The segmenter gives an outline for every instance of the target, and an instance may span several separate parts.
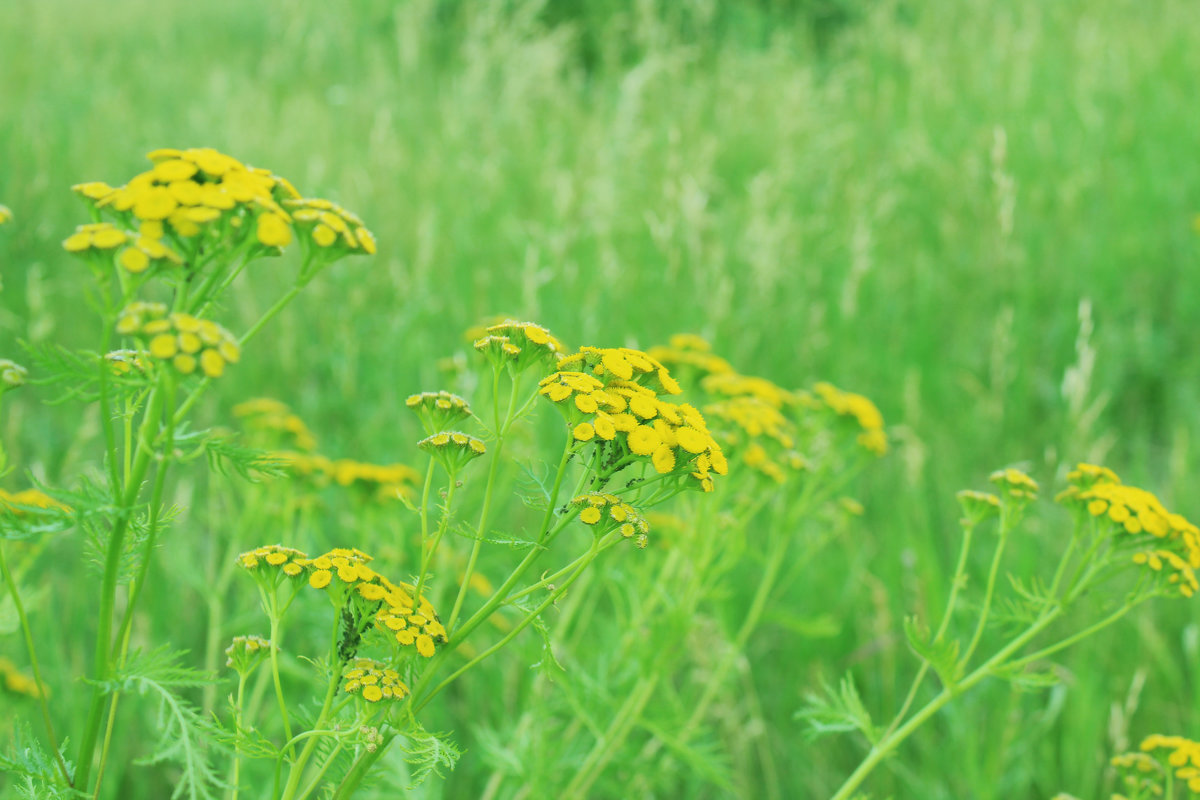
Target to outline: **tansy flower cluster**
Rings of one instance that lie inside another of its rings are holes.
[[[786,480],[789,470],[796,472],[806,469],[806,461],[795,449],[794,424],[775,406],[754,395],[739,396],[703,406],[704,417],[711,421],[718,438],[731,455],[739,455],[746,466],[780,483]]]
[[[231,157],[210,148],[177,149],[165,148],[153,151],[147,156],[154,166],[130,180],[125,186],[115,188],[101,182],[80,184],[72,188],[99,209],[114,211],[123,224],[137,226],[140,236],[152,241],[169,237],[178,241],[196,237],[228,220],[234,228],[252,226],[258,243],[267,247],[286,247],[291,241],[290,217],[278,201],[300,197],[288,181],[266,170],[248,166]]]
[[[668,391],[679,389],[664,369],[635,351],[589,348],[586,357],[596,359],[591,371],[609,379],[603,382],[594,374],[568,370],[553,373],[541,381],[539,392],[558,407],[568,421],[573,438],[579,442],[596,441],[601,448],[616,448],[606,453],[615,465],[623,465],[639,459],[648,459],[658,474],[680,473],[694,478],[705,492],[713,489],[712,474],[727,475],[728,462],[720,446],[713,438],[701,413],[689,404],[678,404],[662,399],[648,386],[614,376],[628,374],[644,377]],[[562,363],[581,365],[580,359],[572,357]]]
[[[1121,483],[1119,477],[1109,469],[1088,464],[1081,464],[1067,476],[1072,485],[1057,498],[1062,502],[1081,507],[1092,517],[1110,524],[1119,531],[1133,537],[1138,550],[1132,556],[1134,563],[1146,566],[1155,572],[1165,574],[1168,583],[1176,588],[1183,597],[1192,597],[1200,588],[1195,571],[1200,568],[1200,529],[1181,515],[1168,511],[1155,495],[1145,490]]]
[[[435,653],[435,641],[444,643],[447,639],[446,632],[431,603],[423,596],[419,604],[414,603],[415,587],[405,583],[395,584],[366,565],[372,557],[355,549],[338,548],[309,561],[309,585],[318,589],[327,589],[340,584],[347,590],[353,588],[357,595],[369,603],[379,603],[375,618],[376,628],[390,634],[400,646],[415,648],[420,655],[430,657]]]
[[[134,233],[125,231],[107,222],[78,225],[74,233],[63,241],[63,246],[68,252],[84,255],[94,251],[117,251],[116,261],[123,269],[132,274],[147,273],[152,267],[181,265],[183,261],[179,254],[161,241],[161,224],[144,226],[148,233]],[[158,236],[150,235],[157,232]]]
[[[853,418],[861,429],[857,439],[859,444],[868,451],[880,456],[887,452],[887,438],[883,428],[884,421],[877,407],[864,396],[844,391],[827,382],[819,382],[813,388],[817,400],[838,415]]]
[[[650,389],[656,394],[661,393],[675,395],[683,393],[681,388],[662,363],[643,352],[627,348],[600,348],[584,346],[577,353],[562,359],[558,365],[560,370],[589,371],[607,382],[613,379],[635,383]]]
[[[1200,794],[1200,743],[1181,736],[1154,734],[1142,740],[1140,751],[1116,756],[1111,761],[1113,766],[1130,774],[1126,778],[1127,784],[1150,784],[1152,794],[1161,795],[1162,791],[1160,786],[1162,774],[1168,770],[1173,772],[1174,777],[1184,783],[1191,794]],[[1165,754],[1166,770],[1158,761]]]
[[[344,252],[360,251],[370,255],[376,253],[376,242],[374,236],[357,215],[327,200],[296,198],[285,198],[283,204],[292,209],[291,217],[297,228],[306,232],[306,241],[310,240],[319,248],[327,250],[340,250]]]
[[[1011,467],[993,472],[989,477],[989,481],[998,486],[1006,498],[1021,502],[1030,502],[1036,499],[1039,488],[1038,484],[1028,475],[1020,470]]]
[[[633,506],[626,503],[616,495],[605,493],[589,493],[572,499],[572,504],[583,508],[579,514],[580,521],[594,528],[598,536],[616,528],[624,538],[634,540],[638,547],[645,548],[650,527],[647,521]]]
[[[467,463],[485,454],[486,446],[482,440],[459,431],[440,431],[418,442],[418,447],[439,461],[450,475],[454,475]]]
[[[471,410],[466,400],[458,395],[445,391],[426,392],[410,395],[406,400],[406,406],[418,416],[427,434],[432,434],[443,431],[471,416]]]
[[[225,651],[227,658],[226,666],[230,667],[242,674],[248,674],[269,655],[272,646],[270,641],[260,636],[255,635],[235,636]]]
[[[378,502],[393,500],[401,496],[411,496],[419,475],[409,466],[399,463],[380,465],[349,459],[333,460],[321,454],[290,451],[277,451],[270,454],[271,458],[285,469],[292,477],[309,483],[314,488],[321,488],[332,484],[351,489],[367,500]]]
[[[359,693],[363,699],[371,703],[375,703],[385,700],[399,700],[408,695],[409,689],[401,680],[397,671],[380,662],[369,659],[357,659],[350,668],[343,673],[343,691],[349,694]]]
[[[105,354],[104,359],[108,362],[111,372],[118,376],[125,376],[134,374],[145,375],[149,368],[146,352],[129,349],[119,349]]]
[[[545,369],[554,368],[560,360],[565,348],[546,328],[535,323],[512,320],[505,321],[486,327],[486,335],[475,340],[473,345],[476,350],[483,353],[495,369],[510,363],[518,372],[533,365]]]
[[[692,334],[677,334],[670,337],[667,346],[656,346],[649,349],[646,354],[656,360],[678,375],[686,377],[690,373],[702,376],[717,374],[733,373],[733,369],[727,360],[712,353],[711,346],[707,340]]]
[[[234,405],[233,414],[242,420],[245,428],[257,434],[264,434],[278,443],[277,437],[282,436],[293,449],[304,451],[312,451],[316,446],[315,436],[299,416],[293,413],[287,405],[273,398],[256,398]]]
[[[797,405],[801,399],[796,393],[784,389],[768,379],[729,372],[709,376],[702,381],[702,387],[706,393],[717,396],[738,397],[751,397],[777,410],[788,408]]]
[[[306,575],[309,587],[329,593],[337,606],[355,598],[361,601],[374,619],[374,628],[403,647],[413,647],[421,656],[430,657],[436,652],[435,644],[447,642],[447,634],[431,602],[423,596],[418,603],[414,601],[415,587],[406,583],[394,583],[368,566],[373,557],[355,548],[336,548],[313,559],[301,551],[279,545],[268,545],[241,554],[238,558],[239,564],[253,573],[261,574],[264,569],[276,570],[287,577],[300,578]]]
[[[181,375],[191,375],[199,368],[207,378],[217,378],[223,374],[228,363],[236,363],[240,358],[240,349],[233,335],[219,324],[182,313],[168,313],[165,304],[149,302],[134,302],[125,307],[119,315],[116,327],[117,333],[136,337],[144,342],[146,352],[155,359],[169,364]]]

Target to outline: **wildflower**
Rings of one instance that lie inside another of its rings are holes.
[[[701,383],[703,390],[712,395],[734,398],[754,398],[772,408],[778,410],[796,405],[800,402],[797,393],[784,389],[768,379],[741,375],[730,371],[711,375],[703,379]]]
[[[963,510],[965,524],[976,524],[986,518],[999,513],[1001,506],[1001,501],[996,495],[989,493],[972,490],[962,490],[956,495]]]
[[[13,212],[6,206],[0,203],[0,227],[12,221],[13,217]]]
[[[1024,472],[1014,468],[1008,468],[991,473],[988,480],[998,485],[1006,497],[1019,501],[1026,502],[1036,499],[1039,488],[1038,484]]]
[[[445,430],[471,416],[472,412],[466,400],[459,396],[446,391],[426,392],[410,395],[406,400],[406,406],[417,414],[427,434]]]
[[[227,363],[235,363],[240,360],[240,349],[233,335],[217,323],[181,313],[166,314],[165,305],[158,303],[135,302],[123,309],[118,318],[116,329],[118,333],[135,336],[147,342],[147,352],[155,359],[170,363],[178,373],[185,376],[195,373],[198,367],[208,378],[221,377]]]
[[[360,694],[363,699],[370,703],[377,703],[383,700],[400,700],[408,695],[409,689],[400,679],[399,672],[378,661],[367,659],[356,659],[343,674],[343,691],[349,694]]]
[[[129,241],[130,237],[126,232],[107,222],[78,225],[76,231],[63,242],[63,248],[72,253],[80,253],[90,250],[113,250]]]
[[[1143,740],[1139,748],[1144,754],[1160,750],[1170,751],[1166,758],[1167,765],[1174,770],[1175,777],[1184,782],[1191,793],[1200,793],[1200,743],[1180,736],[1169,736],[1154,734]]]
[[[668,346],[654,346],[646,354],[676,372],[683,370],[705,376],[719,374],[732,373],[733,369],[729,362],[711,352],[711,345],[703,338],[690,334],[677,334],[670,337]]]
[[[266,545],[240,554],[237,558],[238,564],[249,572],[264,586],[272,588],[289,579],[294,579],[302,576],[308,561],[307,554],[299,550],[279,545]]]
[[[235,636],[225,651],[227,658],[226,666],[230,667],[243,676],[249,675],[270,653],[272,645],[270,641],[260,636],[255,635]]]
[[[244,420],[247,428],[265,438],[273,444],[278,444],[281,440],[286,441],[293,447],[302,451],[311,451],[317,446],[315,437],[300,417],[292,413],[290,409],[280,401],[269,398],[256,398],[240,403],[233,408],[234,415]]]
[[[361,252],[370,255],[376,253],[376,244],[374,236],[357,215],[327,200],[296,197],[284,200],[284,205],[293,209],[291,217],[297,227],[307,233],[309,238],[320,250],[341,253]]]
[[[341,459],[332,463],[332,478],[335,483],[344,487],[354,487],[370,499],[377,500],[394,499],[398,494],[407,496],[413,492],[413,486],[420,476],[415,470],[404,464],[398,463],[386,465],[379,465],[347,459]]]
[[[1143,489],[1123,484],[1112,470],[1081,464],[1067,476],[1073,484],[1057,497],[1059,501],[1076,507],[1108,528],[1126,536],[1132,536],[1137,544],[1146,543],[1146,548],[1134,553],[1133,561],[1165,576],[1168,586],[1176,586],[1181,596],[1190,597],[1200,588],[1196,581],[1195,570],[1200,569],[1200,529],[1179,514],[1170,512],[1154,494]]]
[[[8,359],[0,359],[0,395],[4,392],[24,385],[28,374],[26,368]]]
[[[533,366],[543,370],[556,367],[564,349],[563,344],[544,327],[535,323],[509,319],[486,327],[486,335],[475,340],[473,347],[483,354],[496,369],[511,364],[518,372]]]
[[[820,382],[813,387],[819,402],[839,416],[854,418],[860,429],[857,439],[858,444],[868,451],[878,456],[886,455],[887,447],[887,439],[883,427],[883,419],[877,407],[868,399],[862,395],[846,392],[826,382]]]
[[[648,533],[650,528],[646,520],[638,510],[615,495],[594,492],[576,497],[570,502],[573,506],[582,507],[579,516],[580,521],[594,528],[595,533],[598,537],[616,528],[625,539],[644,539]]]
[[[561,370],[577,369],[582,372],[588,370],[607,384],[614,379],[643,385],[658,394],[680,394],[682,389],[662,363],[641,351],[628,348],[600,348],[584,346],[575,354],[562,359],[558,365]]]
[[[147,373],[149,365],[147,359],[148,354],[144,352],[130,349],[122,349],[108,352],[103,358],[109,363],[112,373],[118,376],[124,376],[131,375],[135,372],[143,375]]]
[[[418,443],[418,447],[432,455],[453,477],[464,465],[486,453],[486,446],[482,440],[457,431],[443,431],[427,437]]]

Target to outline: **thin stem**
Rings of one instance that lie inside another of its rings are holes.
[[[966,523],[958,560],[952,583],[951,592],[946,605],[941,622],[933,640],[937,642],[941,640],[947,630],[955,608],[959,592],[966,580],[965,569],[972,538],[975,527],[975,523]],[[891,733],[902,721],[913,703],[927,673],[930,668],[930,662],[924,659],[900,709],[893,719],[886,733]]]
[[[568,578],[545,598],[540,604],[496,643],[469,661],[441,682],[412,706],[412,713],[417,713],[434,697],[465,672],[492,655],[506,645],[537,618],[547,608],[560,598],[601,551],[601,538],[595,538],[589,551],[590,558],[584,560]],[[426,679],[422,681],[414,692],[414,697],[430,682]]]
[[[274,592],[268,597],[264,595],[264,604],[267,608],[270,619],[270,639],[271,645],[269,649],[272,678],[281,715],[284,730],[285,740],[292,740],[292,731],[282,687],[279,666],[278,654],[279,648],[279,615],[277,603],[277,596]]]
[[[342,663],[338,656],[338,636],[340,612],[334,614],[330,645],[330,657],[331,673],[323,705],[310,733],[321,731],[326,723],[342,674]],[[283,800],[293,800],[308,761],[317,745],[318,738],[314,735],[305,746],[291,768],[288,781],[284,791]],[[280,758],[289,747],[294,748],[295,742],[289,742],[281,751]]]
[[[453,631],[465,599],[482,545],[490,515],[494,490],[506,436],[514,418],[514,413],[516,409],[521,378],[519,373],[511,376],[511,385],[509,398],[504,420],[501,422],[499,410],[499,378],[500,372],[497,368],[494,372],[493,387],[493,417],[497,436],[486,483],[483,503],[475,533],[475,538],[461,584],[446,627],[448,631]]]
[[[152,456],[150,429],[162,412],[162,393],[156,390],[151,392],[147,408],[139,432],[135,458],[129,481],[125,485],[118,514],[109,538],[102,584],[93,669],[93,677],[96,682],[78,754],[74,787],[86,790],[88,783],[103,714],[105,692],[100,683],[108,677],[111,664],[112,630],[118,579],[124,550],[124,541],[143,480]]]
[[[451,474],[443,509],[438,528],[434,535],[432,542],[428,542],[423,531],[422,540],[422,553],[420,570],[416,587],[416,596],[418,600],[423,597],[423,589],[430,565],[444,535],[447,531],[452,514],[452,505],[457,482]],[[427,499],[423,498],[423,508]]]
[[[1000,524],[999,540],[991,564],[983,603],[975,630],[971,640],[961,660],[961,664],[968,664],[981,639],[989,617],[999,568],[1010,530],[1008,519],[1002,516]]]
[[[1113,613],[1097,622],[1061,640],[1034,653],[1011,662],[1006,667],[1020,667],[1046,658],[1088,637],[1119,620],[1144,600],[1137,603],[1126,603]]]
[[[617,713],[612,719],[608,728],[599,738],[572,779],[562,793],[563,798],[585,798],[589,789],[615,754],[617,747],[624,741],[633,725],[648,703],[661,678],[661,672],[641,677]]]
[[[249,674],[240,672],[234,710],[234,729],[236,733],[240,734],[244,726],[243,705],[246,681]],[[240,789],[241,748],[235,743],[230,782],[230,800],[237,800]]]
[[[936,713],[960,694],[964,693],[989,676],[1014,653],[1030,641],[1062,613],[1062,608],[1055,608],[1045,614],[1032,625],[955,686],[946,688],[915,714],[910,720],[890,734],[883,736],[872,748],[866,757],[831,798],[831,800],[847,800],[878,764]]]
[[[55,756],[57,765],[65,781],[70,784],[71,776],[60,750],[49,711],[46,685],[42,677],[38,659],[26,613],[20,597],[17,585],[9,569],[2,542],[0,540],[0,573],[8,587],[16,610],[30,660],[36,686],[38,690],[38,698],[51,749]]]

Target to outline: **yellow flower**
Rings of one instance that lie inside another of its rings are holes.
[[[277,247],[285,247],[291,243],[292,235],[286,219],[281,215],[271,212],[264,212],[258,216],[257,225],[257,238],[262,245]]]
[[[108,222],[78,225],[75,233],[63,241],[63,246],[68,252],[77,253],[90,249],[105,250],[115,249],[129,240],[129,235]]]

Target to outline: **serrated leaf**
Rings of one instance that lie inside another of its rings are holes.
[[[964,665],[959,662],[960,644],[957,639],[943,639],[932,640],[929,629],[915,615],[904,619],[904,630],[910,647],[917,656],[929,664],[946,687],[951,687],[961,678]]]

